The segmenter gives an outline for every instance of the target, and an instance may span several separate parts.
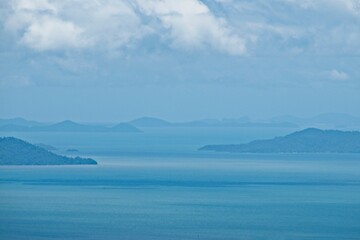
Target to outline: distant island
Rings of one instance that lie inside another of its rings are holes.
[[[21,119],[21,121],[18,119],[14,119],[13,122],[10,118],[10,120],[0,120],[0,132],[100,132],[137,133],[141,132],[141,130],[134,126],[128,123],[121,123],[114,126],[110,127],[99,125],[90,125],[82,124],[67,120],[58,123],[47,125],[49,124],[35,124],[30,121],[26,126],[27,120]]]
[[[98,163],[94,160],[89,158],[82,158],[78,157],[72,158],[55,154],[49,151],[42,147],[34,145],[20,139],[12,137],[2,137],[0,140],[0,165],[81,165],[86,164],[95,165]]]
[[[266,140],[258,140],[243,144],[217,145],[206,145],[198,150],[205,151],[232,152],[243,153],[360,153],[360,132],[354,131],[324,130],[313,128],[309,128],[304,130],[292,133],[288,135]]]
[[[55,123],[33,121],[22,118],[0,119],[0,132],[90,132],[113,133],[140,133],[150,128],[182,128],[186,127],[191,128],[198,128],[202,127],[209,128],[224,128],[228,127],[235,128],[290,128],[299,129],[299,127],[306,128],[320,128],[339,129],[343,130],[350,129],[360,129],[360,118],[346,114],[336,113],[325,113],[313,117],[303,118],[288,115],[262,119],[252,119],[246,116],[235,118],[224,118],[218,119],[214,118],[193,120],[191,121],[173,122],[153,117],[140,117],[126,122],[109,124],[99,123],[85,124],[67,120]]]
[[[304,118],[297,117],[288,115],[289,116],[280,116],[262,119],[252,119],[246,116],[238,118],[206,119],[202,119],[190,121],[178,122],[172,122],[157,118],[151,117],[144,117],[135,119],[129,122],[128,123],[136,127],[142,128],[157,127],[155,128],[166,127],[240,127],[249,128],[253,127],[258,128],[296,128],[300,127],[307,128],[311,127],[314,128],[330,128],[342,129],[346,128],[353,129],[360,129],[360,118],[346,114],[340,113],[324,113],[312,117]]]
[[[133,126],[140,128],[149,128],[154,127],[158,128],[167,127],[248,127],[278,127],[291,128],[298,127],[298,125],[293,123],[287,122],[253,122],[249,118],[227,119],[220,119],[222,120],[214,119],[206,119],[184,122],[171,122],[163,120],[158,118],[148,117],[144,117],[135,119],[127,123]]]
[[[133,125],[133,126],[142,128],[143,127],[170,127],[174,125],[173,123],[157,118],[149,117],[143,117],[141,118],[135,119],[129,122],[129,124]]]

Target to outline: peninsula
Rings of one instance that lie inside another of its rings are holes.
[[[72,158],[64,156],[58,155],[47,150],[45,148],[34,145],[20,139],[12,137],[2,137],[0,140],[0,165],[79,165],[88,164],[95,165],[98,163],[94,160],[89,158],[84,158],[78,157]]]
[[[230,152],[245,153],[360,153],[360,132],[354,131],[324,130],[313,128],[309,128],[304,130],[292,133],[288,135],[266,140],[258,140],[243,144],[217,145],[207,145],[200,148],[199,150],[204,151]]]

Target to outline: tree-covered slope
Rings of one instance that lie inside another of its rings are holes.
[[[72,158],[55,154],[43,148],[13,137],[4,137],[0,139],[0,165],[69,165],[92,164],[98,164],[95,160],[88,158],[82,158],[78,157]]]

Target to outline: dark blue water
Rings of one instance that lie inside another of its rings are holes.
[[[275,154],[271,155],[241,154],[224,154],[197,152],[197,148],[206,143],[219,143],[242,142],[258,138],[280,135],[293,130],[285,129],[175,129],[159,130],[153,129],[141,134],[18,133],[14,135],[29,141],[47,143],[59,148],[58,153],[66,153],[66,148],[77,148],[80,155],[91,156],[99,162],[99,166],[74,166],[0,167],[0,239],[360,239],[360,156],[355,154]]]

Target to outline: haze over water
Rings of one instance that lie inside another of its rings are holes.
[[[237,142],[273,135],[277,132],[287,132],[292,130],[286,129],[267,130],[259,129],[248,130],[235,128],[224,131],[192,128],[187,131],[175,129],[150,129],[141,134],[87,133],[18,133],[19,137],[34,142],[46,142],[59,148],[59,152],[72,148],[80,149],[78,154],[94,157],[99,162],[99,166],[33,166],[1,167],[0,237],[6,239],[117,239],[307,239],[357,239],[360,233],[360,163],[358,154],[224,154],[199,152],[195,150],[205,142],[213,141],[234,142],[237,136],[243,136]]]
[[[101,0],[0,0],[0,138],[0,150],[0,239],[10,240],[105,239],[143,240],[174,239],[203,240],[268,239],[332,239],[337,240],[360,239],[360,154],[339,154],[339,152],[360,152],[360,128],[360,0]],[[5,166],[1,164],[97,163],[96,166]],[[239,148],[238,144],[290,134],[296,131],[303,132],[294,137],[251,143]],[[278,154],[246,154],[218,152],[230,150],[237,152],[278,152]],[[47,148],[53,146],[55,155],[26,142]],[[313,152],[306,155],[293,152]]]

